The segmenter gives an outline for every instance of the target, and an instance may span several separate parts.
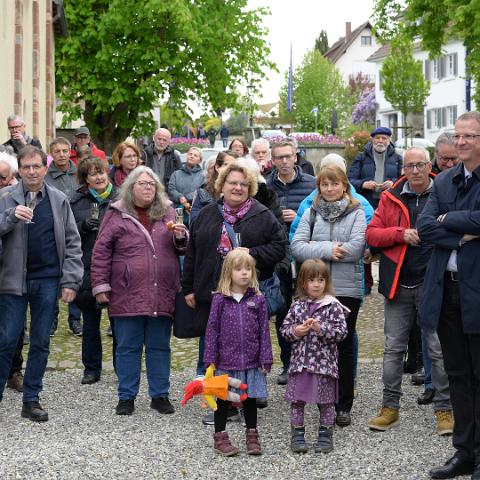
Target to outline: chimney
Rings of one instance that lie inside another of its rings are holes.
[[[346,28],[346,33],[345,40],[347,43],[350,39],[352,34],[351,27],[351,22],[346,22],[345,26]]]

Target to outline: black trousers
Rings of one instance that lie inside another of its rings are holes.
[[[228,411],[231,405],[231,401],[225,401],[217,398],[217,409],[214,413],[215,431],[216,433],[224,431],[226,427],[227,417]],[[257,413],[256,398],[248,398],[242,402],[243,410],[245,418],[246,428],[257,428]]]
[[[480,464],[480,334],[464,334],[460,308],[459,285],[445,275],[444,292],[441,313],[438,326],[438,333],[443,353],[445,370],[449,378],[451,401],[455,420],[453,436],[453,446],[457,451],[457,455],[466,460],[473,461]]]
[[[291,268],[289,272],[283,272],[278,274],[281,286],[281,290],[285,301],[285,305],[281,312],[276,315],[275,325],[278,343],[280,348],[280,357],[284,369],[288,369],[290,365],[291,347],[291,343],[284,338],[280,333],[280,329],[292,303],[293,290],[292,275]]]
[[[22,354],[24,338],[24,334],[25,330],[23,328],[22,330],[14,354],[12,361],[9,377],[10,378],[16,373],[21,372],[23,364],[23,358]]]
[[[354,394],[354,366],[355,362],[354,353],[354,336],[358,314],[361,303],[361,299],[350,297],[344,297],[338,296],[338,300],[350,310],[350,313],[346,319],[347,327],[348,331],[347,336],[343,341],[338,344],[339,358],[338,364],[339,374],[339,400],[336,406],[337,412],[344,411],[350,412],[353,404]]]

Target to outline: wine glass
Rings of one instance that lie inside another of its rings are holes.
[[[37,199],[38,192],[32,192],[28,191],[27,194],[26,206],[29,208],[33,211],[36,207]],[[32,224],[35,223],[31,220],[24,222],[28,224]]]
[[[235,235],[236,245],[237,247],[241,247],[241,233],[237,233],[236,231]]]
[[[99,219],[100,211],[100,205],[97,203],[92,203],[91,206],[90,217],[97,220]],[[98,227],[95,227],[91,229],[94,230],[98,230]]]
[[[176,218],[176,223],[179,224],[183,224],[183,207],[178,207],[180,208],[175,208]]]

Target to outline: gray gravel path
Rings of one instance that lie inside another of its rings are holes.
[[[212,428],[201,425],[200,399],[193,400],[184,408],[179,407],[183,386],[193,377],[193,369],[173,373],[171,397],[177,408],[175,415],[161,416],[150,408],[144,379],[134,415],[128,418],[114,415],[116,400],[116,383],[113,373],[105,374],[101,382],[93,386],[80,386],[81,371],[72,370],[47,372],[42,400],[52,420],[44,424],[36,424],[20,417],[21,397],[8,389],[0,406],[0,479],[205,479],[310,479],[426,479],[428,469],[444,461],[451,454],[451,439],[436,436],[432,407],[420,407],[414,402],[420,388],[409,385],[409,376],[404,377],[404,394],[400,424],[389,432],[373,433],[365,425],[378,408],[381,394],[381,367],[376,363],[363,363],[359,369],[358,396],[354,405],[352,426],[344,429],[337,428],[334,435],[335,449],[330,455],[293,455],[289,448],[289,411],[282,397],[284,389],[274,383],[276,371],[269,377],[269,407],[259,412],[259,428],[265,453],[260,457],[249,457],[245,454],[243,430],[239,423],[229,423],[227,427],[233,441],[243,452],[238,457],[226,459],[214,454],[212,447]],[[306,422],[309,442],[314,441],[318,411],[309,405]]]

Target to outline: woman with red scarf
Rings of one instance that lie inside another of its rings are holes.
[[[112,160],[113,166],[110,172],[110,178],[113,185],[118,188],[121,186],[131,171],[133,171],[136,167],[140,165],[140,152],[138,148],[135,144],[126,141],[119,144],[115,149],[112,156]]]

